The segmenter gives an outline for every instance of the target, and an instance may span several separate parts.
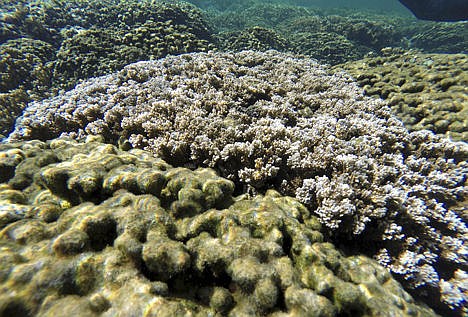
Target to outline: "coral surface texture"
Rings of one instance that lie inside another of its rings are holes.
[[[125,151],[109,144],[100,143],[98,137],[89,137],[83,144],[66,138],[45,142],[33,141],[0,145],[0,170],[2,177],[0,189],[0,316],[64,316],[64,310],[67,316],[242,316],[436,316],[432,310],[416,303],[386,269],[373,260],[364,256],[344,256],[330,243],[325,241],[318,219],[294,198],[282,196],[273,189],[249,199],[246,195],[233,196],[234,184],[207,168],[191,169],[174,167],[144,151],[136,149]]]
[[[383,56],[366,58],[359,61],[347,63],[336,68],[344,69],[354,76],[367,95],[372,95],[387,99],[393,111],[404,123],[411,130],[419,130],[428,129],[438,134],[445,135],[455,140],[468,141],[468,56],[464,54],[426,54],[415,51],[404,51],[397,49],[383,49]]]

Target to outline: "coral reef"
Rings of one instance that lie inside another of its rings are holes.
[[[4,138],[13,128],[14,122],[26,105],[26,103],[29,99],[28,95],[23,89],[17,89],[7,93],[0,93],[0,139]]]
[[[313,33],[320,32],[325,33],[338,34],[357,45],[366,47],[368,51],[377,51],[384,47],[398,45],[402,36],[401,31],[399,30],[395,21],[389,20],[380,21],[371,16],[367,17],[347,17],[336,15],[322,16],[314,15],[293,19],[281,26],[287,33],[292,34],[299,32]]]
[[[468,54],[468,22],[461,22],[459,23],[437,23],[425,28],[411,37],[411,47],[417,48],[425,52],[432,53],[461,53]]]
[[[159,58],[171,54],[173,55],[196,51],[207,51],[211,46],[208,40],[197,38],[192,30],[183,24],[176,24],[171,20],[165,21],[150,21],[129,30],[115,29],[110,27],[105,29],[94,29],[79,31],[74,35],[64,40],[57,54],[54,70],[54,82],[64,88],[71,88],[78,80],[105,74],[121,69],[126,65],[141,60],[147,60]]]
[[[34,40],[26,38],[11,39],[0,45],[0,134],[7,134],[11,131],[14,121],[24,108],[26,103],[34,98],[44,97],[51,84],[51,62],[54,58],[54,50],[52,46],[39,40]]]
[[[108,0],[104,1],[94,0],[89,1],[79,0],[57,0],[52,2],[43,1],[39,1],[38,5],[32,7],[29,14],[36,20],[41,22],[44,26],[50,29],[59,30],[75,27],[87,29],[93,28],[101,28],[118,27],[122,29],[129,29],[136,26],[141,25],[148,21],[167,21],[172,20],[174,24],[181,25],[183,24],[192,29],[197,37],[204,38],[208,37],[210,33],[200,10],[193,6],[185,2],[174,1],[168,2],[158,2],[150,0]]]
[[[204,18],[199,10],[189,4],[181,2],[167,3],[159,3],[152,1],[104,1],[63,1],[63,5],[58,7],[56,3],[51,5],[44,4],[44,9],[35,15],[51,28],[63,30],[62,34],[63,40],[57,53],[54,72],[54,83],[62,88],[72,88],[78,80],[101,75],[120,69],[127,64],[141,60],[155,59],[170,54],[177,54],[198,51],[207,51],[210,47],[211,33]]]
[[[249,5],[242,6],[233,10],[227,10],[227,11],[211,15],[210,21],[217,32],[226,32],[239,31],[251,27],[258,26],[273,29],[276,31],[280,31],[280,26],[288,21],[302,17],[311,15],[314,11],[301,7],[282,4],[260,2],[254,2]]]
[[[0,53],[2,57],[0,61],[0,70],[2,77],[0,84],[0,93],[5,93],[11,90],[16,89],[21,87],[27,91],[33,90],[37,93],[48,89],[50,85],[50,71],[47,63],[54,59],[54,50],[50,45],[41,41],[24,38],[9,40],[0,46]]]
[[[274,31],[263,27],[256,26],[256,27],[247,28],[241,31],[237,31],[225,33],[221,33],[217,35],[218,47],[222,50],[232,51],[251,50],[264,51],[272,49],[283,51],[291,50],[289,41],[284,38]]]
[[[2,43],[1,39],[5,40],[25,37],[45,42],[55,46],[61,38],[57,30],[48,28],[45,24],[40,21],[36,15],[32,12],[32,8],[46,3],[39,1],[18,1],[12,2],[10,1],[6,4],[0,4],[0,23],[1,27],[0,36],[0,43]]]
[[[286,52],[295,52],[299,54],[305,54],[317,59],[322,62],[334,65],[363,57],[367,52],[377,50],[384,46],[393,45],[400,42],[399,34],[394,25],[382,22],[377,22],[367,19],[347,18],[335,15],[329,16],[324,16],[313,10],[301,7],[263,3],[257,4],[233,11],[228,11],[211,16],[213,27],[221,38],[220,47],[231,49],[237,48],[263,50],[268,48]],[[275,40],[272,46],[272,36],[259,36],[251,33],[258,26],[272,30],[268,33],[276,32],[274,38],[289,39],[279,46]]]
[[[211,48],[211,33],[200,11],[187,3],[156,3],[152,1],[80,1],[58,1],[39,1],[10,4],[0,4],[3,11],[0,17],[0,75],[0,135],[9,133],[14,121],[27,102],[55,94],[58,90],[72,88],[79,80],[108,73],[119,69],[132,62],[157,58],[171,54],[177,54],[195,51],[204,51]]]
[[[369,57],[362,60],[345,64],[336,68],[340,70],[344,69],[354,76],[367,95],[375,95],[388,100],[393,112],[401,119],[410,130],[418,130],[427,129],[447,136],[455,140],[468,141],[468,96],[466,90],[468,83],[468,58],[466,54],[427,54],[416,51],[404,51],[392,49],[385,49],[380,57]]]
[[[3,22],[0,18],[0,44],[2,44],[8,40],[13,39],[20,37],[20,32],[18,28],[14,25]]]
[[[247,7],[251,5],[256,0],[240,0],[235,2],[226,0],[190,0],[186,2],[191,3],[204,10],[217,11],[235,10],[243,7]]]
[[[334,65],[358,59],[364,56],[369,51],[366,47],[356,45],[345,37],[333,32],[298,32],[290,34],[283,32],[278,32],[268,28],[258,26],[254,26],[238,31],[218,33],[215,37],[217,41],[217,47],[223,51],[235,51],[248,50],[265,51],[273,49],[282,52],[293,52],[309,56],[323,63]],[[286,34],[286,37],[280,34]]]
[[[271,51],[265,53],[246,51],[238,53],[198,53],[169,57],[155,61],[135,63],[114,74],[89,80],[66,93],[45,101],[31,103],[19,119],[10,140],[42,138],[49,139],[64,133],[72,137],[79,137],[89,134],[102,134],[107,141],[117,142],[121,137],[129,137],[134,147],[147,149],[176,166],[212,166],[224,176],[234,181],[247,192],[275,188],[283,194],[294,195],[315,213],[334,240],[373,256],[389,268],[409,287],[415,287],[420,296],[441,297],[442,304],[432,300],[431,304],[441,309],[460,309],[466,302],[466,291],[459,287],[458,278],[463,276],[468,261],[466,216],[464,212],[467,194],[468,146],[464,143],[454,143],[425,131],[409,133],[382,100],[364,96],[358,86],[344,73],[335,73],[311,60]]]
[[[316,59],[323,63],[334,65],[358,59],[365,55],[367,51],[365,47],[359,47],[345,37],[336,33],[324,32],[306,32],[302,33],[295,33],[291,40],[293,49],[293,51],[299,54],[304,54]]]
[[[318,219],[294,198],[281,196],[272,190],[252,198],[232,196],[234,189],[233,183],[216,175],[212,169],[199,168],[193,171],[185,168],[175,168],[146,152],[134,149],[123,151],[112,145],[100,143],[98,137],[89,137],[84,144],[62,138],[45,142],[35,141],[0,145],[0,174],[3,178],[0,185],[0,316],[58,316],[65,311],[76,316],[186,316],[190,315],[207,316],[378,316],[385,315],[436,316],[432,310],[415,302],[391,276],[389,272],[374,261],[363,256],[343,256],[331,243],[325,242]],[[129,148],[124,141],[121,148]]]
[[[365,12],[357,12],[350,9],[330,10],[273,3],[260,3],[253,0],[250,5],[246,3],[238,8],[234,8],[221,12],[211,12],[210,21],[215,32],[239,32],[255,26],[259,26],[271,29],[283,37],[301,45],[295,45],[293,51],[303,54],[309,54],[313,57],[330,64],[335,64],[348,57],[347,61],[362,57],[368,52],[379,53],[382,48],[389,47],[396,47],[420,49],[426,52],[466,53],[468,33],[467,23],[440,23],[417,21],[412,18],[399,15],[385,15],[369,11]],[[328,54],[317,54],[320,48],[310,49],[315,45],[321,45],[320,41],[329,47],[336,44],[339,57],[335,58]],[[349,56],[339,52],[346,47],[351,48]],[[330,38],[338,38],[334,43]],[[205,4],[201,7],[208,8]]]

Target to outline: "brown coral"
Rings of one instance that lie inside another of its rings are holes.
[[[393,112],[400,118],[410,130],[418,130],[427,129],[439,134],[445,135],[455,140],[468,141],[468,96],[467,92],[468,82],[468,59],[466,54],[427,54],[415,51],[406,51],[386,49],[383,57],[371,57],[358,61],[348,63],[337,68],[347,71],[355,77],[367,95],[374,95],[388,100]]]

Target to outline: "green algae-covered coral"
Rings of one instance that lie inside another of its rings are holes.
[[[178,54],[196,51],[205,51],[211,48],[211,33],[204,18],[199,10],[189,4],[180,2],[166,3],[160,3],[152,1],[110,1],[106,2],[96,1],[77,1],[67,2],[61,7],[44,5],[48,9],[38,15],[45,14],[44,23],[50,23],[55,20],[47,15],[54,13],[54,15],[63,16],[64,23],[58,18],[53,25],[62,29],[63,40],[57,53],[54,70],[54,82],[64,88],[71,88],[78,80],[105,74],[120,69],[127,64],[141,60],[155,59],[171,54]],[[64,27],[73,27],[72,32]]]
[[[461,53],[468,54],[468,24],[465,22],[460,22],[458,23],[435,23],[427,25],[411,37],[411,46],[420,49],[425,52],[430,53]]]
[[[219,43],[218,46],[223,50],[231,51],[250,50],[266,51],[267,50],[274,49],[280,51],[288,51],[290,45],[289,41],[270,29],[257,26],[255,27],[247,28],[241,31],[237,31],[217,34],[217,38]]]
[[[288,21],[312,14],[312,11],[302,7],[284,4],[285,3],[275,3],[259,2],[252,1],[251,3],[228,10],[214,14],[212,12],[210,20],[215,30],[219,32],[229,32],[242,30],[246,28],[258,26],[273,29],[276,31],[280,31],[279,26]]]
[[[0,134],[7,134],[13,126],[14,121],[31,99],[36,99],[45,96],[47,91],[50,87],[52,74],[52,61],[55,57],[54,49],[51,45],[43,41],[26,38],[20,38],[18,39],[11,39],[0,45]]]
[[[47,63],[54,59],[55,56],[53,47],[49,44],[42,41],[24,38],[9,40],[0,46],[0,53],[2,57],[0,61],[0,72],[2,76],[0,83],[0,92],[4,93],[20,87],[25,90],[38,93],[49,88],[50,84],[50,70]]]
[[[376,95],[388,100],[393,111],[405,124],[411,130],[427,129],[439,134],[444,134],[455,140],[468,141],[468,97],[466,91],[468,84],[468,57],[463,54],[429,54],[413,51],[403,52],[405,51],[385,49],[384,56],[366,58],[360,61],[351,62],[337,68],[343,68],[355,77],[367,95]]]
[[[175,168],[141,150],[122,151],[113,146],[101,143],[98,138],[89,138],[84,144],[61,138],[46,143],[35,141],[0,145],[0,173],[4,175],[0,189],[0,315],[43,316],[61,315],[64,310],[77,316],[113,316],[117,315],[152,316],[210,315],[215,316],[332,316],[342,315],[363,316],[391,315],[434,316],[430,309],[416,303],[391,276],[389,272],[374,261],[363,256],[344,256],[331,244],[325,241],[317,218],[295,199],[283,196],[272,190],[252,198],[245,196],[233,197],[234,187],[232,182],[217,176],[214,170]],[[23,181],[26,166],[36,166],[27,182]]]
[[[283,30],[292,36],[297,32],[304,33],[314,33],[318,32],[332,34],[339,34],[355,45],[365,47],[367,51],[371,51],[378,50],[383,47],[396,45],[400,44],[400,39],[404,36],[398,26],[399,19],[383,18],[382,16],[369,14],[368,16],[353,16],[353,13],[349,12],[347,17],[343,11],[342,15],[327,14],[303,16],[295,19],[291,19],[282,25]]]
[[[177,54],[196,51],[205,51],[211,48],[211,32],[200,10],[189,4],[180,2],[167,3],[151,1],[118,0],[102,1],[33,1],[12,7],[4,5],[5,14],[0,17],[0,74],[2,75],[0,83],[0,134],[8,134],[14,120],[28,101],[42,99],[49,90],[67,89],[73,87],[79,80],[108,73],[119,69],[132,62],[158,58],[171,54]]]
[[[213,16],[214,29],[218,31],[221,38],[220,48],[250,49],[263,50],[271,48],[281,51],[293,51],[299,54],[305,54],[317,59],[322,62],[333,65],[360,58],[370,51],[378,50],[385,46],[398,44],[402,36],[393,21],[377,22],[379,17],[352,18],[335,15],[329,15],[324,12],[307,9],[303,7],[262,3],[264,4],[256,4],[233,11],[230,10]],[[269,33],[275,34],[275,38],[284,38],[282,45],[278,45],[276,40],[272,44],[272,36],[258,36],[258,27],[270,29]]]
[[[13,122],[29,101],[40,99],[61,88],[72,88],[79,80],[108,73],[119,69],[132,62],[158,58],[171,54],[177,54],[196,51],[205,51],[211,48],[211,33],[201,12],[191,5],[184,3],[162,3],[151,1],[79,1],[36,1],[29,3],[18,4],[14,7],[4,6],[5,14],[0,17],[0,111],[0,135],[8,134],[12,127]]]
[[[9,1],[5,4],[0,2],[0,43],[2,43],[6,40],[11,39],[15,39],[23,37],[43,41],[55,46],[59,42],[60,38],[57,30],[51,29],[38,18],[33,11],[36,11],[32,8],[45,4],[45,1],[34,1],[26,0],[24,1]]]
[[[296,53],[307,55],[323,63],[334,65],[352,60],[358,59],[368,52],[365,47],[361,47],[355,44],[340,34],[331,32],[298,32],[293,35],[291,40],[293,49]]]
[[[75,27],[87,29],[92,28],[97,28],[120,27],[124,29],[128,29],[134,26],[140,25],[148,21],[162,21],[173,20],[175,24],[185,24],[193,30],[198,37],[205,37],[209,35],[209,31],[206,26],[202,13],[192,5],[182,1],[124,0],[107,0],[103,1],[97,0],[56,0],[54,1],[39,1],[33,4],[29,11],[32,18],[40,22],[48,28],[58,30],[65,29],[69,27]]]

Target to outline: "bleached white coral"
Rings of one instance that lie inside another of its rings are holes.
[[[449,305],[452,309],[463,307],[465,313],[468,313],[467,304],[468,306],[468,272],[459,269],[454,272],[453,278],[448,281],[446,281],[443,279],[440,280],[439,285],[441,292],[442,300]]]

